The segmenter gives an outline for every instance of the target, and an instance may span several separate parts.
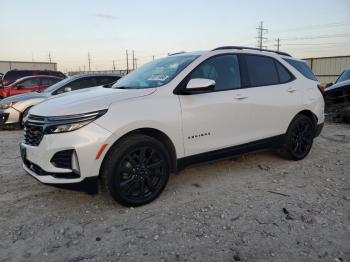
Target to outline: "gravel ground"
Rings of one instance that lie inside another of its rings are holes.
[[[84,193],[60,189],[40,184],[22,170],[18,147],[21,136],[21,131],[0,131],[0,223],[0,261],[275,261],[350,261],[350,125],[327,124],[321,136],[316,139],[311,153],[305,160],[298,162],[286,161],[271,153],[252,154],[235,159],[189,169],[172,176],[164,192],[154,203],[138,208],[125,208],[112,201],[105,192],[92,196]]]

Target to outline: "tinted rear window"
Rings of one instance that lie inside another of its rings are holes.
[[[279,77],[276,68],[275,63],[273,59],[268,57],[255,55],[245,55],[245,59],[249,78],[251,86],[263,86],[277,84],[279,83]]]
[[[302,74],[305,77],[311,80],[313,80],[317,81],[317,79],[309,67],[306,62],[293,60],[291,59],[283,59],[286,61]]]

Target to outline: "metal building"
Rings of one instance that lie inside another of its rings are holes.
[[[338,77],[345,69],[350,68],[350,55],[348,56],[342,56],[326,57],[306,58],[304,59],[308,64],[318,79],[321,83],[334,83],[335,81]]]
[[[14,61],[0,61],[0,73],[4,74],[8,71],[14,69],[20,69],[39,70],[52,70],[57,71],[57,63],[43,62],[32,62]]]

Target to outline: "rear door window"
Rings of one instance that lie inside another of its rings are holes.
[[[40,86],[40,79],[38,78],[33,78],[31,79],[25,80],[17,85],[17,86],[21,86],[25,88],[32,88],[38,86]]]
[[[246,73],[250,82],[250,86],[254,87],[255,86],[265,86],[270,85],[279,84],[279,76],[276,68],[274,59],[265,56],[255,55],[248,55],[244,55],[246,66],[247,71]]]
[[[287,62],[303,75],[305,77],[311,80],[318,81],[317,79],[306,62],[290,59],[285,58],[283,59]]]

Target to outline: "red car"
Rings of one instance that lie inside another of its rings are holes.
[[[9,85],[0,87],[0,99],[2,99],[11,96],[25,93],[29,92],[42,91],[52,85],[64,79],[60,77],[41,75],[37,75],[35,76],[30,76],[21,78]]]

